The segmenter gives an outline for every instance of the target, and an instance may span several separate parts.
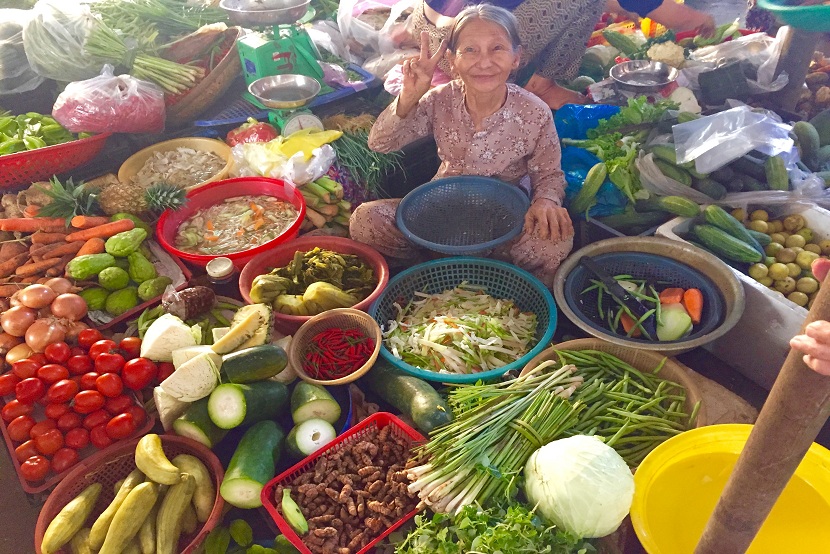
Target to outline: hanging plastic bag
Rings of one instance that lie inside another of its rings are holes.
[[[336,159],[335,150],[327,143],[313,150],[310,159],[306,160],[304,152],[298,151],[289,158],[279,148],[281,143],[280,138],[266,143],[249,143],[236,145],[231,149],[234,162],[233,176],[261,176],[275,178],[286,179],[297,185],[303,185],[315,180],[324,175],[329,169]]]
[[[101,75],[84,81],[70,83],[58,97],[53,108],[53,117],[70,131],[95,133],[106,132],[137,133],[161,133],[164,129],[166,112],[163,91],[155,84],[140,80],[127,75],[114,76],[112,65],[105,65]]]
[[[23,39],[23,28],[31,17],[31,10],[1,9],[0,14],[0,95],[21,93],[30,91],[38,87],[45,80],[31,68],[25,53]]]
[[[362,59],[381,53],[381,31],[385,28],[389,28],[402,18],[405,10],[411,7],[413,0],[341,0],[339,6],[337,17],[338,26],[352,54]],[[384,47],[389,51],[393,50],[390,42],[384,42]]]
[[[650,153],[646,154],[641,152],[639,157],[634,162],[640,174],[640,181],[644,189],[654,194],[661,196],[679,196],[684,197],[701,204],[709,204],[715,202],[712,198],[663,174],[654,162],[654,155]]]

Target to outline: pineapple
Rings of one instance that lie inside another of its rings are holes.
[[[76,184],[70,177],[65,183],[61,183],[54,175],[48,184],[48,188],[44,186],[39,187],[49,198],[49,202],[41,207],[38,211],[38,215],[42,217],[65,218],[68,224],[72,217],[79,215],[93,215],[99,212],[99,204],[96,192],[86,188],[83,182]]]
[[[145,197],[145,190],[135,184],[118,182],[107,186],[98,194],[98,201],[102,209],[107,215],[111,215],[124,212],[138,215],[142,215],[148,212],[148,206]]]
[[[186,191],[174,185],[167,183],[159,183],[147,189],[144,197],[147,205],[150,212],[157,216],[168,209],[175,211],[183,206],[186,202]]]

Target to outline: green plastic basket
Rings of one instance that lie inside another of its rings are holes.
[[[758,7],[773,13],[782,21],[787,24],[797,28],[813,32],[830,32],[830,4],[803,6],[789,4],[788,2],[775,0],[758,0],[757,5]]]
[[[459,374],[441,373],[415,367],[396,357],[383,345],[380,351],[381,355],[394,366],[409,374],[427,380],[448,383],[471,383],[480,379],[485,380],[498,378],[508,371],[521,369],[526,363],[549,345],[556,327],[557,319],[557,309],[552,295],[542,282],[527,272],[511,264],[490,259],[470,257],[451,257],[417,265],[395,276],[367,312],[385,329],[397,313],[394,304],[405,305],[414,298],[416,292],[435,294],[454,288],[463,282],[484,287],[486,293],[496,298],[512,300],[522,311],[535,313],[537,317],[536,344],[526,355],[516,361],[496,369],[472,374]]]

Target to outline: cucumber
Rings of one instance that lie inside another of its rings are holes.
[[[267,380],[248,384],[239,384],[229,383],[218,386],[210,395],[207,408],[210,419],[221,429],[231,429],[241,425],[247,425],[260,421],[276,417],[284,410],[288,403],[288,393],[287,388],[284,384],[274,381]]]
[[[797,142],[800,153],[801,160],[805,162],[808,166],[812,165],[816,162],[818,153],[820,148],[820,138],[817,130],[812,124],[806,121],[798,121],[793,124],[792,132],[797,136]]]
[[[771,238],[768,234],[757,231],[751,229],[747,229],[748,234],[752,237],[763,247],[765,247],[771,243]]]
[[[245,509],[261,507],[260,494],[264,485],[276,475],[275,470],[285,436],[284,431],[273,421],[267,420],[258,422],[249,428],[240,441],[232,457],[220,487],[220,494],[225,501],[236,507]]]
[[[268,344],[244,349],[224,356],[221,367],[222,381],[226,382],[241,384],[254,382],[270,378],[279,373],[287,366],[288,360],[285,350],[278,346]]]
[[[332,424],[338,420],[341,414],[341,407],[323,387],[302,381],[295,386],[291,396],[290,402],[292,418],[296,425],[315,418],[322,419]]]
[[[757,162],[747,157],[742,157],[732,161],[729,167],[738,173],[750,176],[757,180],[764,181],[766,180],[766,173],[763,164]]]
[[[706,195],[715,200],[721,200],[728,192],[725,186],[710,178],[699,179],[695,178],[693,181],[692,188]]]
[[[423,380],[404,374],[387,363],[377,362],[364,378],[370,389],[384,400],[409,417],[421,431],[428,433],[435,429],[452,421],[452,414],[447,403],[430,384]]]
[[[692,182],[692,176],[684,169],[658,158],[654,158],[654,163],[663,175],[680,183],[686,186],[691,186]]]
[[[765,257],[752,246],[740,240],[723,230],[712,225],[696,225],[693,229],[694,234],[710,249],[719,255],[719,257],[724,257],[734,261],[746,263],[755,263],[760,261]]]
[[[218,427],[210,418],[208,411],[209,396],[190,404],[184,414],[175,420],[172,425],[173,430],[177,435],[187,437],[196,441],[209,448],[213,448],[217,444],[225,437],[227,431]]]
[[[324,420],[315,418],[303,422],[293,427],[286,438],[286,451],[291,457],[299,460],[315,452],[336,438],[336,432],[333,426],[328,422]]]
[[[778,190],[785,191],[789,190],[789,178],[785,163],[783,159],[780,155],[770,156],[765,162],[764,166],[766,178],[770,190]]]
[[[725,166],[711,172],[709,177],[719,182],[728,188],[730,183],[736,179],[736,173],[729,166]]]
[[[702,212],[707,223],[716,227],[726,232],[733,237],[753,247],[763,256],[765,256],[764,250],[761,244],[749,233],[747,228],[738,220],[719,206],[713,205],[709,205]]]

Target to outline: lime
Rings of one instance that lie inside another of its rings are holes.
[[[804,250],[804,251],[797,253],[796,262],[802,269],[809,270],[813,261],[820,256],[816,253]]]
[[[764,233],[768,233],[768,225],[766,221],[762,220],[752,220],[745,226],[754,231]]]
[[[785,246],[789,248],[794,247],[804,247],[807,241],[803,235],[797,234],[791,234],[785,241]]]
[[[795,291],[787,295],[787,298],[791,301],[800,306],[806,306],[809,300],[808,296],[804,292]]]
[[[757,209],[752,211],[749,217],[751,221],[758,221],[758,220],[766,222],[769,221],[769,215],[767,211],[762,209]]]
[[[787,263],[794,262],[796,258],[797,253],[789,248],[784,248],[779,250],[775,255],[776,261],[783,263]]]
[[[809,294],[814,292],[818,290],[819,286],[818,281],[813,277],[809,277],[805,276],[797,280],[796,285],[796,290],[803,293]]]
[[[768,269],[768,276],[772,279],[776,281],[783,279],[789,276],[789,270],[785,264],[777,262],[770,265]]]
[[[796,282],[793,278],[789,276],[783,279],[774,281],[773,287],[776,291],[780,292],[785,295],[789,294],[795,290]]]

